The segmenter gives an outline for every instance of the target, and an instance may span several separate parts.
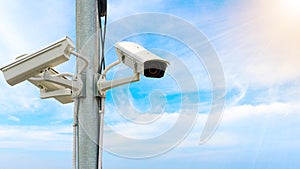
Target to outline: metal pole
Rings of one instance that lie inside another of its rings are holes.
[[[97,49],[97,45],[99,41],[98,37],[92,39],[92,44],[89,40],[89,46],[84,46],[90,38],[94,35],[97,30],[96,6],[97,0],[76,0],[76,40],[77,50],[89,58],[89,66],[83,74],[83,82],[84,86],[85,86],[83,90],[84,96],[78,99],[78,103],[79,135],[78,145],[79,145],[78,165],[79,169],[98,169],[98,157],[97,157],[99,149],[98,150],[99,128],[99,99],[95,97],[95,89],[97,89],[96,84],[97,82],[94,77],[97,73],[99,65],[98,53]],[[77,71],[84,65],[81,61],[77,59]]]

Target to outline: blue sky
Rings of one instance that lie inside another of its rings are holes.
[[[122,157],[127,154],[138,156],[142,156],[150,152],[153,147],[163,150],[166,145],[158,142],[149,142],[144,146],[116,139],[109,132],[105,134],[107,150],[104,154],[104,168],[140,168],[144,169],[183,168],[197,169],[201,168],[216,169],[264,168],[269,169],[277,168],[292,169],[299,168],[300,136],[299,114],[300,88],[300,67],[298,66],[300,53],[300,23],[299,0],[268,0],[264,1],[254,0],[247,1],[229,0],[192,0],[188,1],[178,0],[131,1],[125,0],[109,0],[108,22],[112,24],[126,16],[148,12],[162,13],[178,17],[194,26],[203,33],[213,46],[222,65],[226,81],[226,101],[222,119],[215,133],[205,144],[199,145],[200,136],[208,116],[213,93],[210,76],[204,64],[188,46],[175,39],[159,34],[144,34],[128,37],[127,40],[139,43],[163,57],[172,60],[166,78],[156,80],[143,78],[139,82],[109,91],[106,105],[106,125],[112,130],[124,136],[134,139],[149,139],[160,135],[171,129],[180,115],[197,110],[197,118],[192,130],[172,149],[162,154],[149,158],[135,159]],[[52,99],[44,100],[39,99],[39,90],[27,82],[11,87],[5,82],[4,77],[0,74],[0,168],[10,169],[23,168],[37,169],[42,168],[52,168],[63,169],[72,167],[72,126],[73,104],[63,105]],[[34,51],[68,34],[75,42],[75,4],[73,0],[56,1],[10,0],[0,0],[0,64],[5,65],[21,54]],[[109,73],[109,78],[127,75],[131,72],[123,65]],[[74,57],[71,61],[57,67],[61,72],[74,70]],[[113,50],[107,52],[107,63],[113,62],[116,58]],[[144,120],[155,120],[146,124],[136,123]],[[163,141],[172,144],[175,136]],[[178,27],[178,32],[184,31],[185,27]],[[127,120],[135,117],[136,113],[140,115],[137,119]],[[194,37],[189,33],[186,37]],[[117,92],[122,93],[116,98]],[[166,25],[156,25],[161,28]]]

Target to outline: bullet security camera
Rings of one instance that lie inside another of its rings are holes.
[[[37,75],[44,69],[50,67],[54,67],[60,64],[69,60],[71,52],[75,49],[75,47],[72,41],[69,37],[64,37],[64,38],[38,51],[37,52],[19,57],[12,63],[8,65],[1,68],[0,69],[4,74],[4,76],[8,84],[13,85],[17,84],[26,80],[33,76]]]
[[[100,94],[104,96],[106,91],[112,88],[120,86],[126,84],[132,83],[140,80],[140,74],[142,74],[146,77],[155,78],[160,78],[164,76],[167,67],[169,62],[157,56],[136,43],[130,42],[120,42],[115,44],[116,52],[118,56],[118,60],[111,64],[105,69],[103,74],[100,77],[97,83],[97,87]],[[134,74],[132,77],[129,77],[118,79],[107,81],[105,76],[108,71],[115,66],[122,62],[133,70]]]
[[[135,73],[139,73],[144,75],[145,77],[156,78],[160,78],[164,76],[165,72],[166,69],[169,63],[169,62],[161,58],[147,50],[141,46],[135,43],[131,42],[120,42],[115,44],[116,52],[120,61],[134,70]]]

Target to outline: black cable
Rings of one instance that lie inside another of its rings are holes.
[[[107,14],[107,0],[98,0],[98,13],[100,17],[106,16]]]
[[[99,74],[102,74],[102,71],[105,70],[105,44],[106,34],[107,16],[107,0],[99,0],[97,1],[98,13],[98,21],[100,29],[101,54],[99,54],[99,58],[100,64],[98,70]],[[102,99],[100,96],[98,103],[98,107],[101,112],[102,110]],[[103,160],[101,159],[99,159],[100,153],[100,146],[98,142],[97,149],[97,159],[99,160]],[[102,28],[102,17],[104,17],[104,28]],[[98,113],[99,126],[101,125],[100,122],[100,114]],[[102,166],[98,166],[99,162],[98,160],[97,165],[97,168],[100,169],[98,168],[102,169]],[[99,142],[100,134],[100,133],[98,133],[98,140]]]
[[[106,33],[107,17],[107,0],[98,0],[98,18],[99,22],[100,30],[101,52],[101,57],[99,58],[100,60],[99,73],[101,74],[102,72],[105,68],[105,56],[104,58],[105,52],[104,50],[105,46]],[[104,24],[102,28],[102,25],[102,17],[104,17]]]
[[[101,37],[100,35],[101,39],[101,53],[102,51],[101,56],[102,54],[100,65],[100,75],[102,72],[102,70],[105,70],[105,49],[104,51],[105,47],[106,32],[107,16],[105,16],[104,22],[103,35],[101,31]],[[102,26],[100,28],[102,31]]]

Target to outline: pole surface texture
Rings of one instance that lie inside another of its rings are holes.
[[[94,77],[97,74],[99,63],[98,59],[97,42],[98,39],[94,35],[97,29],[96,10],[96,4],[97,0],[76,0],[76,41],[77,51],[78,51],[89,59],[89,66],[82,75],[83,79],[83,90],[84,96],[78,99],[79,138],[78,142],[79,148],[78,161],[79,169],[98,169],[98,161],[97,156],[98,152],[98,148],[99,130],[98,132],[99,124],[99,100],[95,97],[96,81]],[[82,61],[77,59],[77,70],[82,67]],[[86,44],[88,41],[88,45]]]

